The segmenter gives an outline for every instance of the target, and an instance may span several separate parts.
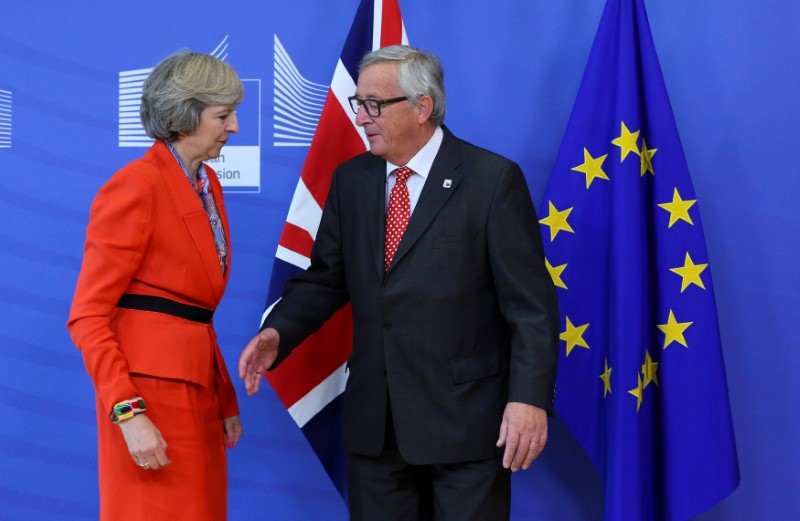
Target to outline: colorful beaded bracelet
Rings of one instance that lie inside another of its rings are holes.
[[[113,406],[110,416],[111,423],[119,423],[129,419],[138,414],[145,412],[146,408],[145,401],[140,397],[137,397],[122,401]]]

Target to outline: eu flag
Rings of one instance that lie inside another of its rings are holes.
[[[547,266],[558,289],[561,309],[561,344],[555,408],[591,458],[603,481],[605,520],[683,520],[700,513],[730,494],[738,485],[739,474],[710,269],[697,202],[661,72],[642,0],[608,0],[541,208]]]

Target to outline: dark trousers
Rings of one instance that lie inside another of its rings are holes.
[[[386,439],[383,453],[376,457],[350,454],[348,466],[348,496],[351,521],[501,521],[510,519],[510,498],[511,492],[510,471],[502,467],[502,456],[488,460],[438,465],[410,465],[404,461],[398,449],[393,424],[390,415],[387,420]]]

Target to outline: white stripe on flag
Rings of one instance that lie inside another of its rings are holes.
[[[295,252],[279,245],[276,252],[276,258],[295,266],[306,271],[310,265],[310,258]]]
[[[286,220],[287,222],[308,232],[315,241],[322,214],[322,209],[306,186],[302,178],[298,182],[290,206]]]
[[[282,298],[278,298],[275,302],[270,305],[263,313],[261,319],[260,325],[264,325],[263,324],[266,318],[274,307],[281,299]]]
[[[295,404],[288,408],[289,413],[300,428],[304,427],[306,423],[315,416],[334,399],[344,392],[347,379],[346,364],[343,364],[318,385],[299,400]]]
[[[347,98],[355,94],[356,89],[356,85],[340,58],[337,64],[331,84],[331,90],[339,102],[344,112],[349,118],[357,134],[362,140],[364,144],[365,150],[369,150],[369,143],[363,131],[357,127],[355,120],[356,116],[351,107]]]
[[[383,9],[383,0],[374,0],[373,5],[373,33],[372,51],[381,48],[380,42],[381,42],[382,21]]]

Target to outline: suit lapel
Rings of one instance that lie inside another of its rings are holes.
[[[206,213],[206,223],[210,232],[210,237],[213,248],[213,263],[217,269],[214,273],[219,275],[218,281],[223,285],[219,289],[219,295],[222,296],[230,271],[232,255],[231,252],[231,241],[227,213],[224,203],[223,196],[223,189],[218,179],[215,171],[210,166],[205,165],[211,192],[213,193],[215,204],[221,220],[227,248],[227,269],[224,277],[220,268],[220,264],[213,233],[208,222],[208,218]]]
[[[373,253],[373,265],[380,280],[384,275],[384,235],[386,184],[386,162],[376,157],[374,164],[369,170],[366,181],[363,185],[366,193],[362,200],[366,201],[366,209],[368,233],[370,244],[370,249]]]
[[[458,169],[461,159],[456,138],[444,127],[444,139],[424,185],[419,199],[409,222],[408,228],[402,238],[392,263],[392,266],[396,265],[414,245],[429,226],[446,202],[456,190],[461,181],[462,175]]]
[[[226,271],[225,280],[230,272],[231,254],[231,238],[229,232],[229,227],[227,213],[224,203],[223,194],[223,189],[219,181],[215,172],[212,167],[205,165],[210,186],[210,189],[214,196],[214,201],[221,219],[225,238],[227,246],[227,256],[228,270]],[[219,269],[219,259],[217,255],[216,260],[217,266]],[[216,253],[216,245],[214,245],[214,250]],[[213,232],[212,234],[212,243],[213,241]]]
[[[153,147],[157,147],[156,153],[164,175],[164,183],[189,234],[201,259],[204,267],[203,271],[217,300],[221,299],[225,284],[219,265],[219,260],[213,236],[207,214],[199,197],[192,187],[182,169],[178,164],[165,144],[159,142]],[[222,197],[215,197],[220,212],[227,239],[229,235],[229,229],[224,209],[220,203]],[[221,192],[221,187],[212,170],[209,174],[209,181],[215,196]],[[202,276],[198,271],[197,275]]]

